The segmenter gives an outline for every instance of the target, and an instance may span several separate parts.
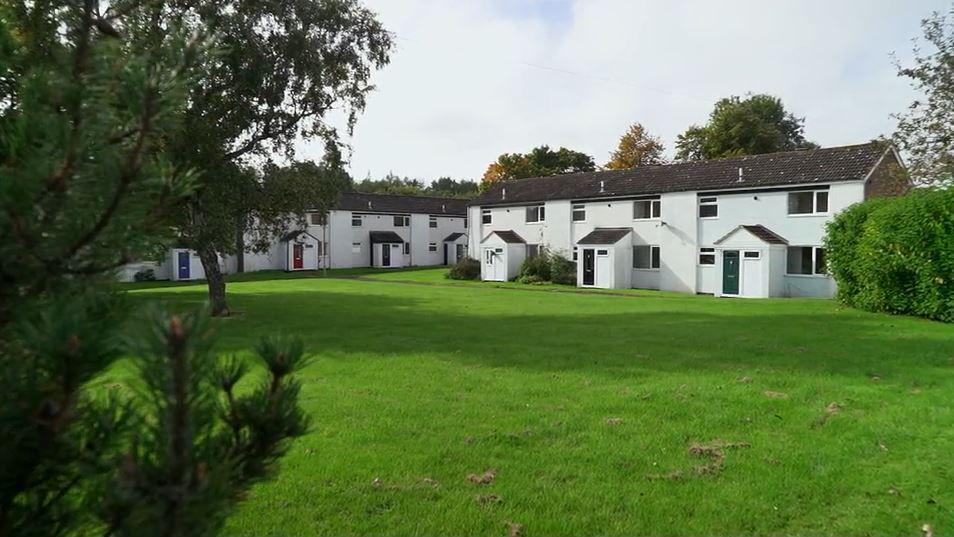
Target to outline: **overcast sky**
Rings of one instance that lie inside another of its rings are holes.
[[[663,139],[671,156],[675,137],[692,123],[704,123],[717,98],[754,92],[778,95],[792,113],[804,117],[807,137],[824,146],[860,143],[893,130],[891,114],[902,110],[915,95],[906,81],[897,77],[890,55],[894,51],[903,62],[911,57],[911,39],[920,36],[919,21],[933,11],[950,9],[950,1],[930,0],[684,0],[365,0],[397,38],[390,64],[374,76],[376,87],[350,141],[353,149],[350,169],[355,179],[393,173],[428,180],[443,176],[479,179],[488,164],[502,152],[525,152],[537,145],[564,146],[591,154],[602,165],[628,125],[636,120]],[[321,145],[304,143],[298,158],[321,158]]]

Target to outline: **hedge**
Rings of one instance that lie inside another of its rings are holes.
[[[873,199],[853,206],[838,215],[827,227],[826,246],[829,271],[838,283],[838,298],[845,304],[865,310],[920,316],[954,323],[954,189],[918,189],[902,197]]]

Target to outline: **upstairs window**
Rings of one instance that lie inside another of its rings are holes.
[[[492,222],[492,214],[490,209],[483,209],[481,212],[482,220],[482,224],[491,224]]]
[[[410,225],[409,223],[410,219],[408,216],[393,216],[393,225],[396,227],[406,227]]]
[[[658,200],[638,200],[634,202],[633,211],[633,219],[644,219],[659,218],[661,215],[661,201],[657,199]]]
[[[715,265],[715,248],[700,248],[699,253],[699,265]]]
[[[359,215],[353,215],[352,217],[352,221],[351,225],[354,227],[361,227],[362,225],[363,220],[361,216]]]
[[[581,204],[573,204],[572,207],[572,221],[577,222],[586,221],[586,212],[585,205]]]
[[[718,197],[703,197],[699,199],[699,218],[718,218]]]
[[[437,228],[438,226],[437,218],[433,216],[429,218],[429,227],[432,228]]]
[[[325,225],[327,220],[325,214],[321,213],[309,213],[309,221],[311,225]]]
[[[545,221],[545,205],[534,205],[526,208],[526,223],[534,223],[541,222]]]
[[[633,268],[647,270],[660,269],[660,250],[659,246],[641,245],[633,246]]]
[[[788,215],[817,214],[824,214],[828,212],[829,191],[823,191],[790,192],[788,195]]]
[[[827,275],[826,253],[824,248],[807,246],[794,246],[787,249],[787,273],[791,275]]]

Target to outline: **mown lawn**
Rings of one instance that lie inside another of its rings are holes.
[[[307,278],[233,283],[229,287],[233,308],[243,313],[219,322],[222,351],[247,350],[263,333],[299,333],[316,357],[304,374],[303,403],[314,421],[312,433],[295,441],[276,480],[256,486],[228,523],[229,535],[507,535],[517,523],[523,535],[738,535],[920,535],[922,524],[932,524],[935,535],[954,535],[954,326],[920,320],[862,313],[822,300],[728,300],[638,291],[626,296],[534,291],[478,284],[449,285],[433,270],[344,279]],[[137,300],[162,300],[178,308],[196,306],[205,299],[202,285],[134,290]],[[498,471],[488,484],[474,484],[467,475]]]

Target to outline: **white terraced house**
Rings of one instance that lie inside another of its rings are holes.
[[[514,280],[521,263],[544,249],[577,260],[577,282],[580,287],[615,288],[641,288],[736,297],[832,297],[837,287],[827,272],[823,244],[826,224],[842,209],[871,197],[901,195],[911,187],[895,148],[877,143],[673,164],[525,179],[498,183],[470,203],[470,255],[481,261],[482,280]]]
[[[306,214],[307,226],[290,230],[283,236],[278,238],[265,253],[246,252],[224,258],[220,264],[225,273],[277,270],[295,271],[328,268],[432,266],[453,264],[467,253],[466,200],[436,197],[344,193],[327,215],[314,212]],[[189,280],[205,278],[197,253],[188,249],[173,248],[161,263],[145,262],[127,265],[119,274],[121,280],[130,281],[139,270],[153,269],[156,279]]]

